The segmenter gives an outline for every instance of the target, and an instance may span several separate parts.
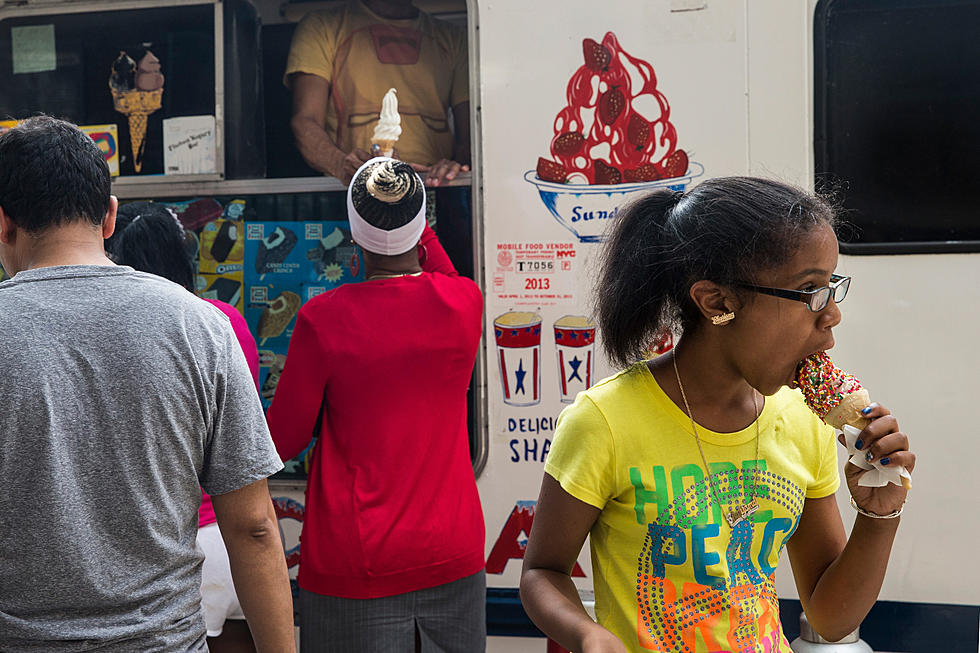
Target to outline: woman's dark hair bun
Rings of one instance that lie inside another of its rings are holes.
[[[410,165],[404,162],[387,159],[366,168],[352,181],[352,200],[355,210],[366,222],[380,229],[391,230],[405,225],[417,215],[422,206],[425,190],[422,182],[418,175]]]

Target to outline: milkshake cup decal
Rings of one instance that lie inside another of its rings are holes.
[[[554,331],[558,363],[560,396],[563,403],[572,403],[578,392],[589,389],[593,382],[594,348],[596,324],[586,316],[567,315],[554,322]]]
[[[541,316],[533,312],[512,312],[499,315],[494,321],[494,332],[498,353],[498,362],[504,402],[514,406],[530,406],[540,403],[541,329],[542,321]]]

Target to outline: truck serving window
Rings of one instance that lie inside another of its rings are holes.
[[[980,215],[974,191],[980,171],[980,123],[975,116],[980,94],[980,39],[976,38],[980,17],[980,2],[957,0],[821,0],[816,7],[814,26],[815,168],[818,189],[827,181],[840,182],[847,220],[852,227],[842,234],[842,251],[849,254],[879,254],[980,251]]]

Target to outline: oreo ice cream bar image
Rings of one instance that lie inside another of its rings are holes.
[[[262,275],[273,271],[276,266],[284,262],[298,241],[298,237],[290,230],[278,226],[270,235],[262,240],[259,246],[255,262],[255,267],[257,274]]]
[[[238,239],[238,229],[237,225],[231,222],[223,222],[216,235],[210,250],[212,258],[218,262],[224,262],[227,258]]]
[[[354,248],[342,246],[349,241],[350,234],[337,226],[330,234],[318,241],[316,247],[307,250],[307,259],[314,262],[317,268],[317,273],[322,274],[325,265],[339,262],[343,256],[349,257]]]
[[[203,295],[207,297],[215,298],[233,306],[237,305],[241,298],[241,292],[242,284],[238,281],[224,277],[219,277],[210,284]]]

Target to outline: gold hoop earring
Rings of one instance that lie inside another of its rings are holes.
[[[714,326],[718,326],[723,325],[729,322],[735,318],[735,312],[729,312],[723,314],[715,315],[711,316],[711,320]]]

